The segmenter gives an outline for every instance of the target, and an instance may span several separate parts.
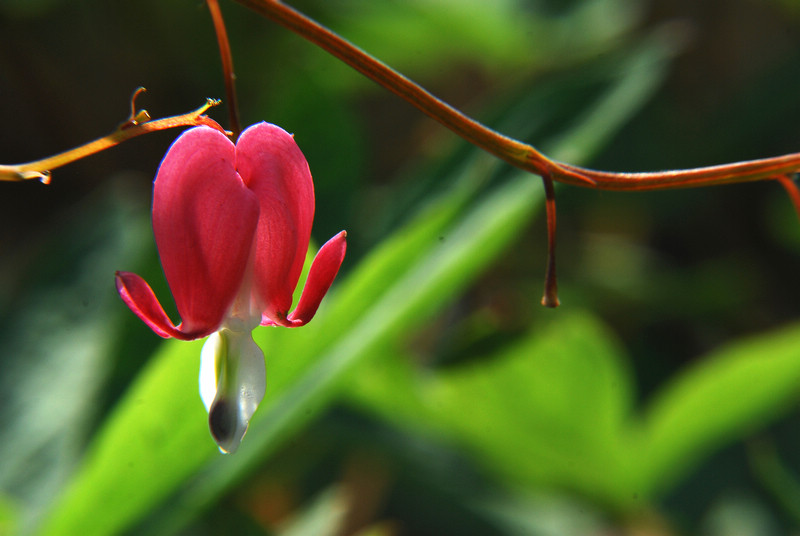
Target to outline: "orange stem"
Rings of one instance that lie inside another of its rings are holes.
[[[218,43],[224,77],[225,89],[227,98],[230,124],[230,128],[233,134],[232,138],[236,140],[241,132],[241,127],[236,89],[235,84],[235,75],[231,50],[226,28],[218,0],[207,0],[207,4],[211,15]]]
[[[537,174],[546,173],[549,159],[528,145],[501,134],[470,118],[380,61],[298,11],[278,1],[272,0],[235,0],[239,3],[285,27],[323,49],[388,90],[407,101],[463,138],[502,159],[514,165]]]
[[[691,169],[640,173],[623,173],[598,171],[552,160],[531,146],[497,132],[467,116],[438,98],[420,86],[300,12],[276,0],[235,0],[240,4],[281,25],[320,47],[380,85],[413,105],[469,142],[519,168],[563,183],[606,190],[633,191],[695,187],[774,179],[800,170],[800,153],[796,153],[764,159]]]
[[[541,301],[542,305],[552,308],[558,307],[560,303],[558,296],[558,289],[556,271],[556,258],[555,254],[556,244],[556,212],[555,191],[552,178],[548,175],[542,175],[546,199],[545,204],[546,209],[548,237],[547,264],[545,276],[545,287],[543,296]]]
[[[799,218],[800,218],[800,189],[791,176],[784,175],[777,178],[777,179],[784,188],[788,195],[792,203]]]
[[[145,88],[138,88],[131,100],[131,114],[129,118],[110,134],[78,147],[37,161],[13,165],[0,165],[0,181],[11,181],[38,180],[44,183],[49,183],[52,170],[114,146],[134,137],[151,132],[183,126],[193,126],[206,125],[225,132],[215,121],[202,114],[207,110],[219,104],[218,100],[208,99],[204,105],[197,109],[186,114],[154,120],[150,120],[149,114],[144,110],[137,112],[135,108],[135,100],[138,95],[143,92]]]

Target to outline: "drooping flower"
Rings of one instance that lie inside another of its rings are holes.
[[[165,312],[148,284],[138,275],[128,272],[116,272],[117,290],[124,301],[158,336],[188,340],[209,336],[201,354],[200,393],[209,415],[210,431],[222,452],[236,451],[252,416],[265,393],[265,357],[253,340],[251,332],[258,325],[299,327],[311,320],[339,270],[346,251],[346,233],[342,231],[322,246],[314,259],[297,306],[290,312],[292,300],[307,254],[315,206],[313,181],[305,158],[291,135],[275,125],[259,123],[244,130],[235,145],[222,133],[205,125],[185,131],[171,146],[161,164],[154,183],[152,218],[155,239],[166,278],[182,322],[176,326]]]

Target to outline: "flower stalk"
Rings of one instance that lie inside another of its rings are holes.
[[[471,118],[390,67],[305,15],[278,0],[235,0],[240,4],[281,25],[328,52],[371,80],[405,100],[467,141],[516,167],[542,177],[545,189],[548,233],[548,255],[542,304],[548,307],[558,307],[555,254],[556,236],[556,208],[553,181],[579,186],[605,190],[636,191],[671,189],[729,184],[765,180],[776,180],[783,186],[800,218],[800,190],[790,178],[800,171],[800,152],[756,160],[689,169],[652,172],[630,173],[599,171],[553,160],[530,145],[502,134]]]
[[[218,43],[223,72],[226,96],[229,115],[229,126],[232,133],[232,139],[237,140],[241,132],[241,126],[235,82],[236,77],[234,71],[232,54],[226,28],[218,0],[207,0],[207,5],[209,9],[213,23]]]
[[[402,98],[464,139],[514,166],[541,176],[549,176],[551,180],[573,185],[606,190],[627,191],[641,191],[719,185],[764,180],[776,180],[800,171],[800,152],[757,160],[697,168],[655,172],[627,173],[599,171],[556,161],[548,157],[530,145],[497,132],[473,119],[438,98],[417,84],[302,13],[277,0],[234,0],[240,4],[285,27],[323,49],[394,94]],[[800,214],[800,200],[793,199],[796,208]]]
[[[67,151],[35,161],[13,165],[0,165],[0,181],[17,182],[27,180],[38,180],[46,185],[50,182],[52,170],[58,168],[117,145],[132,138],[151,132],[185,126],[208,126],[225,133],[220,125],[204,114],[208,109],[219,104],[219,100],[207,99],[205,104],[195,110],[181,115],[152,120],[148,112],[144,109],[137,111],[135,105],[136,98],[146,90],[141,86],[134,93],[131,99],[131,113],[128,119],[117,127],[115,131],[108,135]]]
[[[545,194],[545,203],[547,222],[548,239],[547,244],[547,263],[546,268],[544,293],[540,303],[546,307],[554,308],[559,306],[558,289],[556,271],[556,258],[555,254],[556,242],[556,229],[557,225],[556,216],[555,190],[553,181],[549,175],[542,175]]]

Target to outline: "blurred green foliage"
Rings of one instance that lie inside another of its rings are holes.
[[[797,320],[799,229],[790,206],[774,183],[643,195],[559,188],[561,309],[539,308],[545,255],[540,182],[468,146],[301,39],[234,5],[225,3],[246,123],[268,119],[294,132],[315,176],[318,206],[315,237],[347,228],[350,247],[343,271],[313,323],[299,330],[261,329],[254,334],[267,355],[267,394],[239,453],[222,457],[210,439],[197,389],[199,343],[161,342],[116,298],[112,275],[117,268],[146,274],[160,297],[168,295],[148,226],[148,196],[154,170],[175,132],[146,136],[55,173],[52,185],[3,184],[0,271],[0,382],[7,401],[0,410],[0,534],[488,534],[579,535],[601,531],[730,534],[731,527],[757,534],[782,534],[798,526],[794,472],[799,470],[800,327]],[[702,3],[583,0],[424,1],[303,0],[293,3],[365,49],[508,134],[530,141],[556,158],[611,169],[648,169],[718,163],[796,150],[797,20],[789,3],[724,0]],[[125,95],[140,84],[151,90],[141,101],[156,116],[181,112],[223,92],[213,33],[205,10],[191,2],[50,2],[0,2],[4,40],[19,46],[0,49],[0,109],[9,128],[1,132],[0,161],[10,163],[48,154],[97,136],[125,117]]]

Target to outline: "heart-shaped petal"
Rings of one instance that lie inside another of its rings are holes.
[[[180,328],[183,333],[208,333],[218,329],[242,282],[252,248],[259,212],[258,200],[246,186],[235,169],[235,147],[222,133],[209,127],[197,127],[182,134],[171,146],[160,167],[155,181],[152,219],[155,237],[164,272],[182,320]]]
[[[256,291],[263,301],[263,314],[270,319],[285,319],[291,307],[293,293],[301,273],[309,243],[315,207],[313,182],[307,162],[292,136],[278,126],[262,122],[246,129],[241,135],[236,146],[237,169],[248,188],[255,194],[260,204],[260,213],[256,235],[254,273]]]

